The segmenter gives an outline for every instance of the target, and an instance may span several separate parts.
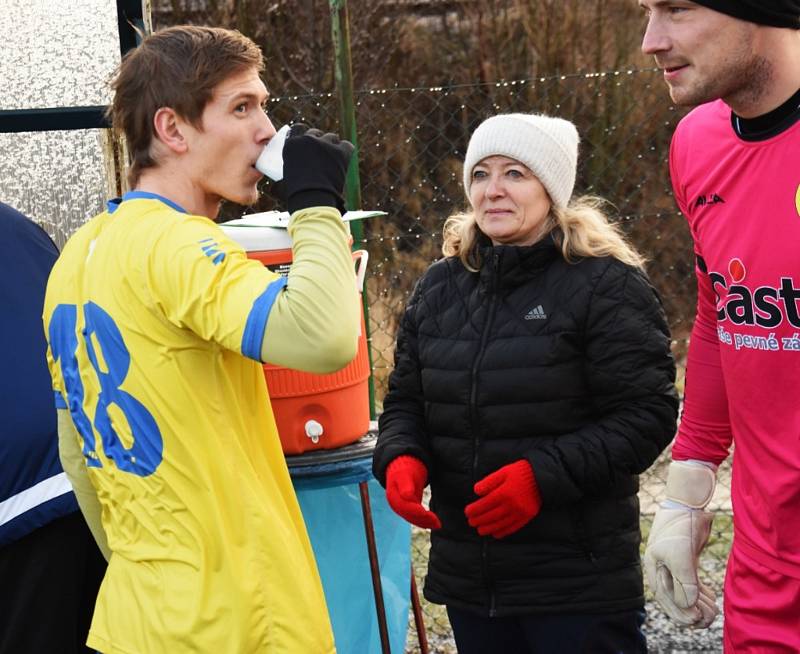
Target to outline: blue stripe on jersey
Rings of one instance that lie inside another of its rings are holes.
[[[253,306],[248,316],[242,339],[242,355],[260,362],[261,347],[268,319],[273,305],[278,295],[287,284],[287,278],[281,277],[269,284],[264,292],[254,301]]]
[[[129,191],[120,198],[116,198],[108,201],[107,206],[108,213],[113,213],[123,201],[134,199],[154,199],[163,203],[181,213],[188,213],[185,209],[173,201],[158,194],[144,191]]]
[[[68,406],[65,400],[59,391],[54,391],[55,403],[55,409],[68,409]]]

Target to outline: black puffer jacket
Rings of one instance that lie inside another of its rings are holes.
[[[433,533],[425,595],[431,601],[492,615],[567,612],[606,612],[643,607],[637,475],[647,469],[674,436],[678,402],[673,384],[675,373],[668,330],[660,302],[644,274],[612,258],[589,258],[570,265],[549,237],[531,247],[485,246],[480,273],[470,273],[456,257],[434,263],[420,280],[408,304],[399,329],[395,365],[384,406],[373,467],[376,476],[384,485],[386,467],[397,455],[418,456],[428,467],[433,509],[444,526]],[[540,513],[521,530],[503,539],[481,537],[467,523],[463,508],[476,499],[472,485],[490,473],[520,458],[531,463],[543,499]]]

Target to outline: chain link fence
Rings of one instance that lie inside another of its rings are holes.
[[[353,244],[371,253],[367,289],[370,341],[378,413],[393,364],[394,340],[399,317],[416,280],[441,253],[441,228],[446,218],[467,205],[461,185],[462,162],[470,134],[485,117],[500,112],[542,112],[573,120],[582,137],[576,192],[598,195],[612,203],[612,214],[649,261],[648,273],[661,295],[673,335],[672,347],[678,366],[678,390],[683,391],[686,352],[695,304],[692,246],[686,223],[675,207],[670,188],[667,160],[670,137],[684,111],[672,106],[658,70],[644,68],[639,49],[641,11],[632,0],[557,0],[478,2],[470,0],[350,0],[350,26],[355,98],[363,208],[387,211],[386,217],[365,221],[363,241]],[[325,0],[275,1],[267,8],[250,0],[154,0],[154,27],[187,21],[236,27],[262,45],[267,59],[267,83],[273,95],[268,111],[276,125],[302,121],[328,131],[341,131],[339,102],[331,65],[330,6]],[[721,618],[705,632],[681,631],[649,600],[645,627],[651,653],[721,652]],[[720,597],[731,534],[730,470],[723,466],[712,508],[716,513],[712,536],[701,562],[703,577]],[[641,478],[642,531],[645,539],[664,488],[669,450]],[[421,599],[431,652],[455,652],[451,631],[444,610]],[[423,580],[427,568],[428,534],[415,529],[412,541],[413,567],[418,580]],[[268,210],[277,207],[266,182],[260,203],[246,211]],[[406,652],[419,651],[411,622]],[[223,215],[240,216],[242,207],[226,206]],[[481,80],[461,85],[453,80]]]

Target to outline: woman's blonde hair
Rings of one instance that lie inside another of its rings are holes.
[[[609,222],[605,209],[609,204],[601,198],[587,195],[573,199],[566,207],[560,208],[552,206],[542,230],[542,236],[552,233],[554,240],[561,250],[565,260],[571,263],[583,258],[610,256],[639,269],[644,269],[645,259],[627,240],[618,226]],[[444,240],[442,249],[444,256],[458,256],[469,271],[477,272],[481,265],[479,246],[480,231],[473,211],[451,215],[445,222],[443,229]]]

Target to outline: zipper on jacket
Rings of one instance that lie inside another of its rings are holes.
[[[479,350],[473,363],[471,382],[470,405],[470,416],[473,429],[473,446],[474,450],[472,468],[472,479],[473,485],[477,480],[478,453],[480,442],[478,435],[477,388],[477,377],[479,366],[484,354],[494,316],[496,305],[496,294],[500,255],[495,251],[492,256],[492,279],[490,287],[490,295],[486,321],[481,338]],[[484,580],[489,596],[489,615],[493,618],[496,614],[496,599],[493,584],[488,571],[488,537],[483,537],[481,545],[481,564]]]
[[[477,482],[476,476],[478,460],[479,439],[478,434],[477,389],[477,376],[480,364],[485,353],[485,349],[494,316],[496,301],[496,292],[500,255],[495,252],[492,257],[492,279],[490,289],[489,306],[487,310],[487,316],[480,342],[479,350],[473,362],[471,378],[470,409],[470,416],[473,429],[473,449],[472,482]]]
[[[486,586],[489,596],[489,617],[496,617],[497,613],[496,606],[496,598],[493,581],[488,573],[488,557],[489,537],[483,537],[481,545],[482,568]]]

